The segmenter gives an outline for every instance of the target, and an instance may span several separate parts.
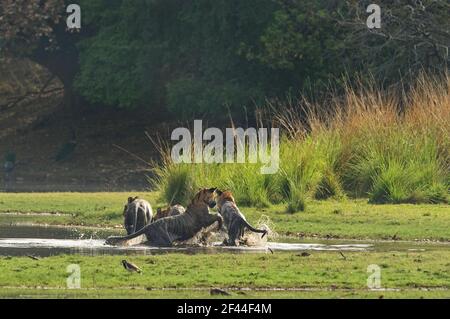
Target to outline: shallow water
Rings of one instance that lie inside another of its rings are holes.
[[[244,253],[278,251],[339,251],[343,252],[350,251],[420,251],[434,249],[450,249],[450,244],[433,244],[394,242],[370,242],[329,240],[313,242],[309,241],[289,240],[285,242],[263,242],[257,246],[224,247],[217,241],[206,247],[192,247],[180,246],[167,248],[153,247],[142,245],[122,247],[109,246],[105,244],[105,238],[113,234],[119,234],[118,230],[111,229],[107,230],[92,228],[62,227],[52,226],[23,225],[0,225],[0,256],[38,256],[43,257],[62,254],[104,255],[129,254],[142,254],[142,255],[174,252],[191,253],[216,253],[223,252]]]

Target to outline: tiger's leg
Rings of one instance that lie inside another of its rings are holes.
[[[237,225],[238,231],[237,239],[236,239],[239,244],[244,244],[247,242],[244,239],[245,229],[241,223],[239,223],[238,227]]]
[[[210,226],[214,223],[217,222],[218,224],[218,229],[219,231],[222,227],[223,223],[223,218],[219,215],[208,214],[210,215],[206,217],[202,223],[202,227],[206,228]]]
[[[231,246],[237,246],[237,242],[236,242],[239,236],[239,223],[233,222],[230,225],[228,232],[228,245]]]
[[[136,227],[136,231],[137,231],[141,229],[146,225],[145,221],[145,217],[143,211],[139,209],[137,214],[135,223]]]
[[[149,240],[150,244],[160,247],[168,247],[172,246],[172,240],[170,235],[165,224],[163,223],[157,227],[150,233],[147,236]]]

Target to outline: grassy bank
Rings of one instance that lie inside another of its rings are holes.
[[[369,202],[378,204],[393,203],[448,203],[450,184],[450,78],[440,79],[423,76],[418,79],[416,85],[405,92],[379,88],[373,85],[361,85],[355,88],[348,87],[344,95],[334,97],[320,104],[313,104],[303,100],[293,101],[287,105],[271,105],[272,125],[282,129],[280,149],[280,168],[276,174],[264,175],[260,173],[261,164],[174,164],[168,149],[162,148],[163,162],[155,171],[158,177],[155,182],[165,201],[184,202],[202,185],[212,185],[233,191],[240,205],[268,207],[272,204],[283,204],[288,212],[303,211],[312,200],[331,198],[341,199],[346,196],[368,198]]]
[[[338,201],[331,199],[328,200],[312,200],[304,212],[293,214],[286,213],[283,204],[274,205],[269,208],[240,207],[250,222],[256,224],[267,216],[271,223],[272,228],[281,235],[308,237],[370,239],[387,239],[418,240],[428,239],[450,241],[450,206],[445,204],[396,204],[376,205],[368,203],[366,199],[353,200],[343,199]],[[30,222],[60,225],[77,225],[109,227],[122,225],[122,209],[127,197],[133,195],[137,195],[150,201],[155,209],[158,205],[159,193],[20,193],[16,194],[0,193],[0,222]],[[38,213],[33,215],[10,216],[7,212]],[[49,215],[41,213],[56,213]]]
[[[122,213],[124,206],[129,196],[139,196],[146,199],[155,205],[157,193],[141,193],[137,192],[127,193],[72,193],[0,193],[0,219],[3,213],[45,213],[40,216],[39,215],[29,216],[23,215],[14,217],[16,221],[25,221],[63,225],[106,226],[122,225],[123,221]],[[7,219],[12,217],[4,215]]]
[[[408,251],[404,248],[393,251],[344,252],[344,256],[336,252],[310,252],[310,256],[302,256],[300,252],[287,252],[240,254],[225,253],[215,254],[178,254],[111,256],[60,255],[34,260],[28,257],[0,257],[0,298],[243,298],[450,298],[450,253],[448,249],[427,245],[424,251]],[[312,200],[304,212],[295,214],[287,214],[283,204],[273,205],[269,208],[241,207],[251,223],[255,223],[267,217],[276,232],[282,235],[309,237],[325,237],[414,240],[421,239],[450,240],[450,206],[442,204],[423,204],[381,205],[369,204],[367,200]],[[0,224],[21,221],[54,224],[110,227],[121,224],[123,204],[128,196],[137,195],[147,199],[156,207],[161,194],[155,193],[0,193]],[[381,268],[381,287],[387,290],[373,291],[367,288],[367,267],[373,263]],[[81,289],[66,289],[67,276],[66,267],[71,264],[79,264],[81,272]],[[124,258],[135,263],[143,269],[143,275],[127,273],[119,262]],[[220,287],[228,290],[231,296],[211,296],[209,290],[213,287]],[[21,212],[20,216],[10,214]]]
[[[450,297],[450,276],[448,272],[450,251],[441,251],[373,253],[346,253],[346,259],[336,252],[313,252],[308,258],[296,253],[254,254],[243,254],[192,255],[178,254],[126,257],[144,269],[142,274],[128,273],[121,265],[122,256],[60,256],[44,258],[38,261],[25,257],[1,258],[0,286],[1,296],[6,297],[21,294],[48,294],[56,296],[87,297],[159,297],[163,296],[180,297],[206,297],[211,287],[230,288],[232,296],[249,298],[258,297],[341,297],[345,296],[366,297],[427,297]],[[377,264],[381,270],[381,288],[398,289],[401,291],[371,292],[367,287],[367,267],[371,264]],[[70,264],[78,264],[81,270],[81,291],[65,291],[67,275],[66,268]],[[260,289],[267,290],[272,288],[295,289],[314,289],[314,291],[256,291]],[[429,288],[432,292],[420,291],[419,288]],[[241,292],[234,290],[239,288],[249,289]],[[170,288],[162,292],[161,288]]]

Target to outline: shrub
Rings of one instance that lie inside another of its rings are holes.
[[[263,207],[282,202],[286,204],[286,210],[291,213],[305,210],[309,199],[341,198],[345,196],[369,197],[371,203],[433,203],[448,202],[450,183],[450,78],[443,79],[422,76],[406,96],[391,90],[382,89],[372,85],[362,85],[356,89],[347,87],[344,97],[336,97],[327,103],[327,112],[323,111],[324,107],[310,104],[304,100],[292,101],[286,106],[271,105],[274,121],[283,128],[285,133],[280,142],[280,170],[274,175],[264,175],[260,173],[261,164],[173,164],[168,156],[163,154],[163,164],[157,168],[156,184],[167,202],[186,202],[199,187],[216,187],[232,190],[239,204]]]

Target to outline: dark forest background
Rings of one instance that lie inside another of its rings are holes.
[[[144,107],[157,111],[165,110],[180,118],[221,113],[225,105],[239,115],[244,107],[251,109],[268,98],[302,94],[317,94],[342,81],[344,76],[351,78],[358,74],[391,84],[402,80],[407,83],[421,69],[442,71],[447,68],[449,39],[449,1],[377,1],[382,9],[382,29],[368,29],[366,8],[372,1],[294,0],[167,0],[82,0],[78,2],[82,10],[82,26],[80,32],[66,31],[66,2],[58,0],[36,1],[16,1],[4,0],[0,6],[1,23],[0,32],[2,52],[15,56],[26,56],[47,68],[61,80],[67,93],[79,95],[84,103],[130,109]]]
[[[74,163],[68,162],[62,166],[67,171],[80,167],[100,174],[99,163],[105,163],[105,158],[95,161],[101,156],[114,158],[110,166],[127,167],[126,155],[117,150],[112,151],[111,144],[117,143],[147,158],[153,154],[140,152],[145,130],[164,132],[165,122],[184,121],[200,118],[228,123],[230,113],[237,122],[252,118],[255,109],[274,99],[281,101],[301,96],[316,99],[339,93],[347,83],[366,80],[375,81],[384,87],[399,86],[406,90],[420,72],[443,73],[448,71],[450,35],[450,3],[446,0],[413,0],[375,1],[381,8],[381,29],[369,29],[365,23],[369,15],[365,10],[372,1],[294,0],[80,0],[75,2],[81,6],[81,30],[68,30],[66,26],[66,6],[74,1],[52,0],[28,1],[1,0],[0,8],[0,153],[14,152],[32,172],[57,155],[66,144],[77,142]],[[63,171],[57,170],[53,175],[64,176]],[[94,164],[81,165],[88,158]],[[111,175],[111,169],[105,169],[105,175]],[[29,145],[42,145],[38,150]],[[92,172],[93,180],[100,178]],[[125,162],[119,166],[117,158]]]

